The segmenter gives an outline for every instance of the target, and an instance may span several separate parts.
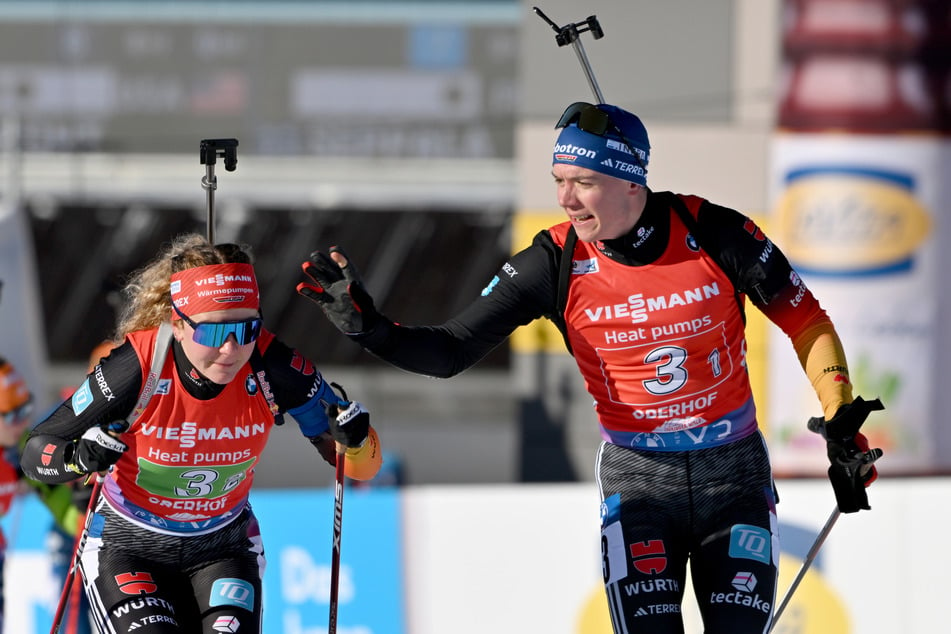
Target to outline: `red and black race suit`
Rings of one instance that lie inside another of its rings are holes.
[[[620,238],[594,243],[579,242],[573,251],[564,329],[595,406],[603,442],[598,457],[598,482],[601,490],[605,579],[616,632],[682,633],[680,608],[688,556],[707,632],[766,631],[773,605],[777,564],[775,506],[768,455],[757,422],[747,371],[744,308],[748,300],[792,338],[829,320],[779,248],[746,215],[693,196],[680,196],[697,224],[691,231],[673,211],[669,192],[649,192],[644,212],[633,229]],[[558,279],[568,222],[538,233],[530,246],[510,257],[478,297],[458,315],[440,325],[406,326],[388,323],[353,339],[387,362],[411,372],[445,378],[469,369],[517,328],[541,317],[556,317]]]

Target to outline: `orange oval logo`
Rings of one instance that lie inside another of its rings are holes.
[[[910,191],[898,182],[874,173],[829,171],[812,173],[794,180],[786,190],[777,205],[778,229],[783,251],[796,268],[822,274],[858,274],[883,273],[907,269],[917,249],[931,233],[932,223],[928,213]]]

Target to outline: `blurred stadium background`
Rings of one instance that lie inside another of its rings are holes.
[[[256,253],[267,326],[317,361],[322,370],[369,406],[402,484],[415,486],[407,508],[426,509],[430,485],[591,484],[598,437],[587,394],[555,331],[543,323],[526,328],[463,377],[441,382],[392,370],[340,336],[313,306],[294,295],[301,260],[313,249],[342,244],[357,262],[382,311],[402,323],[439,323],[481,290],[509,254],[527,244],[535,232],[561,219],[548,173],[554,122],[568,103],[593,99],[577,58],[531,10],[535,4],[559,25],[598,15],[605,36],[581,39],[606,99],[641,115],[653,145],[649,182],[653,189],[695,193],[753,215],[783,248],[790,248],[840,328],[863,395],[883,397],[889,409],[869,431],[887,452],[880,471],[896,478],[881,498],[897,502],[876,517],[888,527],[878,537],[906,541],[912,521],[900,488],[945,491],[951,465],[951,430],[943,423],[941,402],[951,341],[942,331],[951,310],[946,271],[951,153],[951,8],[947,0],[547,0],[294,1],[0,0],[0,280],[0,353],[15,362],[47,406],[82,377],[89,351],[111,331],[122,280],[180,231],[205,231],[207,200],[198,153],[202,138],[238,138],[237,170],[217,166],[216,239],[249,243]],[[750,314],[750,371],[779,476],[823,478],[822,444],[801,429],[817,408],[786,341]],[[290,427],[275,432],[257,474],[260,489],[312,488],[330,483],[332,472],[299,468],[315,458]],[[880,180],[845,183],[846,201],[825,202],[812,181],[787,196],[793,174],[856,174]],[[838,220],[881,231],[838,260],[796,232],[804,227],[840,246],[855,235],[835,233]],[[869,599],[851,591],[847,559],[828,576],[859,624]],[[793,202],[818,192],[820,222],[797,222]],[[880,599],[917,615],[926,598]],[[800,521],[814,533],[827,513],[824,503]],[[889,575],[920,574],[894,552]],[[896,631],[898,607],[874,631]],[[818,624],[788,632],[851,631]],[[880,190],[881,182],[902,183],[900,193]],[[417,625],[425,608],[409,600]],[[431,594],[440,590],[433,564]]]
[[[2,161],[8,203],[22,209],[26,246],[11,220],[4,227],[4,316],[3,349],[53,401],[60,388],[78,381],[88,352],[111,331],[122,280],[177,232],[204,231],[207,205],[198,153],[201,139],[233,137],[239,139],[237,170],[216,166],[216,239],[248,242],[256,252],[268,325],[367,400],[386,433],[386,445],[403,456],[409,483],[589,479],[597,434],[572,369],[556,357],[541,377],[534,354],[515,354],[505,345],[464,378],[438,382],[398,375],[337,334],[314,308],[294,295],[300,261],[313,249],[340,243],[360,265],[381,309],[403,323],[438,323],[463,306],[484,286],[514,247],[518,219],[557,214],[548,169],[553,123],[568,102],[593,99],[573,50],[555,43],[553,31],[524,3],[510,0],[395,2],[91,2],[0,2],[0,91],[6,143]],[[600,14],[606,36],[596,41],[585,35],[589,58],[606,97],[636,111],[648,122],[655,150],[651,171],[652,186],[699,192],[752,213],[765,209],[765,161],[773,119],[779,7],[776,2],[589,3],[583,7],[561,0],[539,6],[560,25]],[[271,473],[264,462],[261,485],[304,485],[292,474]],[[293,449],[292,434],[277,434],[276,450]],[[566,416],[565,401],[580,406],[578,416]]]
[[[5,284],[0,345],[48,402],[78,379],[87,352],[112,330],[118,287],[174,234],[205,229],[207,204],[198,152],[202,139],[237,138],[237,169],[216,168],[216,239],[248,242],[256,251],[268,325],[367,400],[385,429],[387,446],[405,459],[407,483],[591,480],[591,454],[599,441],[579,378],[552,328],[533,324],[460,379],[436,382],[391,371],[336,333],[320,314],[294,294],[301,260],[313,249],[342,244],[360,265],[380,308],[403,323],[439,323],[481,290],[509,253],[527,244],[535,232],[560,219],[548,170],[553,123],[568,102],[594,99],[577,57],[527,3],[508,0],[389,2],[282,1],[156,2],[0,0],[0,174],[5,202],[0,220],[0,271]],[[673,0],[666,3],[552,0],[538,7],[561,26],[599,14],[605,37],[580,36],[604,96],[642,116],[653,144],[649,181],[654,189],[696,193],[756,217],[792,258],[835,319],[854,364],[862,370],[858,389],[887,399],[890,418],[869,431],[903,474],[951,470],[951,430],[932,422],[941,410],[938,384],[951,344],[937,326],[951,313],[951,299],[939,291],[947,256],[940,249],[946,169],[951,29],[945,0]],[[763,425],[776,447],[776,470],[785,475],[822,474],[821,447],[800,422],[815,413],[813,396],[786,341],[753,314],[749,328],[751,371]],[[261,485],[295,486],[296,477],[264,462]],[[289,433],[272,445],[282,452],[294,450]],[[897,420],[910,427],[908,434],[891,433]],[[925,367],[924,381],[909,369]]]

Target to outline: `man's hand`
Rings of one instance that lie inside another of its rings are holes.
[[[117,462],[128,448],[126,444],[100,427],[92,427],[86,431],[73,447],[72,457],[64,456],[67,469],[79,474],[108,471],[111,466]]]
[[[830,461],[828,476],[833,487],[839,509],[842,513],[851,513],[863,510],[870,510],[866,489],[877,477],[877,471],[873,463],[883,455],[883,450],[869,448],[868,440],[859,430],[870,412],[885,409],[878,398],[868,402],[858,396],[852,403],[841,406],[833,418],[827,421],[820,417],[811,418],[808,424],[810,430],[821,434],[827,443],[827,454]]]
[[[329,249],[329,255],[315,250],[302,265],[302,270],[315,283],[303,282],[296,287],[298,293],[317,303],[336,328],[347,335],[356,335],[369,333],[380,321],[381,317],[374,306],[373,300],[364,288],[358,272],[342,250],[336,246]]]

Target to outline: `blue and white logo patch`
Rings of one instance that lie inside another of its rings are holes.
[[[214,581],[210,591],[209,606],[234,605],[252,612],[254,604],[254,589],[249,582],[241,579],[233,578],[221,578]]]
[[[161,379],[158,383],[155,393],[155,395],[165,395],[169,394],[172,381],[169,379]]]
[[[79,415],[83,411],[92,403],[93,397],[90,389],[88,377],[73,395],[71,400],[71,404],[75,415]]]
[[[686,245],[690,250],[697,253],[700,249],[699,243],[696,240],[692,234],[688,233],[685,240]]]
[[[487,286],[482,290],[481,295],[486,296],[490,294],[495,287],[500,281],[500,279],[498,276],[494,276]]]
[[[580,275],[593,273],[597,273],[599,269],[597,258],[589,258],[591,259],[577,260],[572,260],[572,275]]]
[[[772,537],[769,531],[757,526],[742,524],[737,524],[731,527],[729,553],[730,558],[748,559],[766,564],[770,564],[771,556],[771,545]]]

